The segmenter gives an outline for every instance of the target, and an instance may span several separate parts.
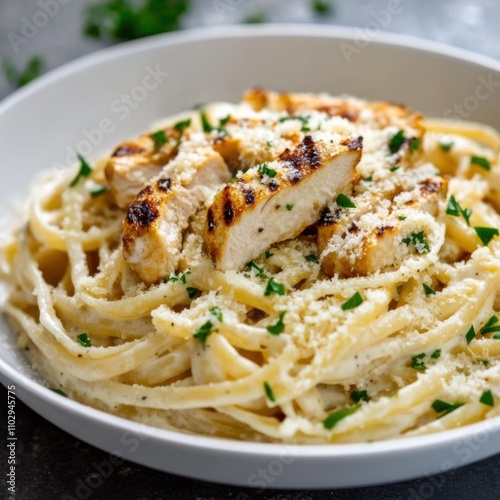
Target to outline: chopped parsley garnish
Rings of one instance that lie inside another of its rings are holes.
[[[390,139],[389,144],[389,149],[391,153],[392,154],[393,154],[399,151],[405,140],[405,138],[403,130],[400,130]]]
[[[449,141],[447,142],[441,142],[439,143],[440,149],[444,152],[450,152],[454,144],[454,142],[453,141]]]
[[[294,205],[295,204],[286,204],[286,209],[287,211],[291,211],[293,209]]]
[[[401,221],[403,221],[407,219],[407,217],[405,216],[398,216],[398,219]]]
[[[439,414],[438,419],[450,413],[465,404],[461,402],[453,403],[449,403],[445,401],[437,399],[433,402],[431,406],[434,411]]]
[[[272,147],[273,146],[273,142],[272,140],[268,140],[266,143],[268,147]]]
[[[485,390],[482,394],[479,400],[482,404],[493,407],[495,404],[493,395],[491,390]]]
[[[363,303],[363,298],[359,292],[356,292],[353,296],[344,303],[341,305],[341,309],[345,311],[353,309],[357,307],[361,304]]]
[[[164,130],[159,130],[150,135],[150,138],[153,139],[155,148],[158,149],[160,148],[167,143],[168,143],[168,139]]]
[[[278,123],[282,123],[289,120],[297,120],[301,121],[302,124],[301,129],[302,132],[307,132],[311,130],[308,124],[310,117],[306,116],[298,115],[288,115],[279,118]]]
[[[91,341],[86,333],[78,334],[76,338],[80,344],[84,347],[91,347]]]
[[[389,169],[391,171],[389,172],[394,172],[398,170],[399,168],[400,170],[400,166],[394,166]]]
[[[201,109],[200,113],[200,117],[203,131],[206,133],[210,133],[214,128],[210,123],[208,119],[208,117],[205,111]]]
[[[179,137],[178,137],[176,145],[178,146],[180,143],[182,139],[184,132],[191,124],[191,118],[188,118],[188,119],[180,121],[174,124],[174,129],[179,132]]]
[[[331,1],[325,0],[312,0],[312,7],[315,12],[319,15],[325,16],[331,13],[333,9],[333,7]]]
[[[410,142],[410,153],[412,153],[419,149],[421,142],[418,138],[412,138]]]
[[[411,358],[412,362],[411,367],[412,368],[419,371],[425,371],[427,367],[423,361],[424,356],[425,358],[425,353],[420,353],[420,354],[412,356]]]
[[[319,264],[319,260],[318,259],[314,254],[310,254],[310,255],[305,256],[305,260],[308,262],[312,262],[313,263]]]
[[[428,243],[423,231],[417,233],[413,233],[408,237],[401,240],[407,245],[415,245],[416,251],[420,254],[424,253],[428,253],[430,250]]]
[[[64,397],[68,397],[66,393],[62,390],[58,388],[50,387],[49,388],[50,390]]]
[[[275,281],[274,278],[270,278],[267,284],[264,294],[265,296],[269,296],[273,294],[276,294],[281,296],[285,295],[285,286],[282,284]]]
[[[70,187],[74,187],[79,183],[80,179],[89,177],[90,176],[92,172],[92,168],[91,167],[87,162],[82,155],[78,154],[77,155],[77,156],[80,162],[80,169],[78,173],[75,178],[71,181],[70,186]]]
[[[158,34],[175,30],[179,28],[182,17],[189,9],[189,0],[145,0],[138,2],[131,0],[102,0],[87,7],[85,13],[84,34],[90,37],[97,38],[106,37],[119,40],[130,40]]]
[[[227,115],[226,117],[219,119],[219,130],[225,129],[224,128],[227,124],[231,118],[231,115]]]
[[[429,356],[433,359],[439,359],[441,355],[441,349],[438,349],[436,350]]]
[[[487,171],[491,171],[491,164],[489,160],[487,158],[474,155],[470,157],[470,164],[472,165],[476,165],[482,168]]]
[[[497,228],[487,227],[474,227],[474,229],[477,235],[485,246],[489,244],[494,237],[499,235],[499,231]]]
[[[95,198],[100,196],[108,192],[109,188],[105,185],[100,185],[91,189],[89,192],[92,198]]]
[[[466,334],[466,338],[467,344],[470,344],[475,337],[476,335],[476,333],[473,325],[472,325]]]
[[[224,321],[223,320],[223,314],[221,309],[217,306],[213,306],[209,311],[210,315],[212,316],[220,322]]]
[[[470,225],[469,219],[472,214],[472,210],[468,208],[467,209],[463,209],[458,202],[454,196],[455,195],[451,195],[446,209],[446,214],[457,217],[462,216],[466,222],[469,227]]]
[[[369,176],[369,177],[362,179],[366,182],[372,182],[373,178],[372,180],[372,176]]]
[[[263,387],[264,385],[264,390],[267,397],[271,402],[275,402],[276,401],[274,393],[271,387],[268,382],[264,382]]]
[[[213,326],[214,326],[212,322],[211,321],[207,321],[194,333],[193,337],[200,341],[203,344],[205,344],[208,337],[212,332]]]
[[[500,325],[498,325],[499,319],[496,315],[492,315],[487,322],[478,332],[482,335],[486,335],[490,333],[495,333],[500,332]]]
[[[186,273],[180,274],[171,274],[169,277],[164,279],[165,284],[166,283],[170,282],[174,283],[179,282],[186,284],[186,280],[187,276],[192,273],[189,271],[184,272]]]
[[[423,286],[424,291],[426,296],[431,295],[435,295],[436,293],[436,291],[424,283]]]
[[[352,202],[350,198],[349,198],[345,195],[341,193],[336,197],[336,201],[337,205],[343,208],[356,208],[356,205]]]
[[[40,55],[33,55],[28,61],[24,70],[18,70],[14,65],[10,59],[4,59],[2,62],[2,69],[6,79],[9,83],[17,87],[21,87],[29,83],[39,77],[42,71],[43,65],[44,64],[43,59]]]
[[[286,311],[281,311],[283,312],[280,312],[278,321],[273,325],[267,326],[266,328],[269,333],[273,335],[278,335],[282,333],[284,331],[285,325],[283,322],[283,319],[286,313]]]
[[[356,403],[358,403],[361,401],[366,401],[366,402],[370,401],[370,398],[366,390],[363,390],[359,391],[352,391],[350,395],[351,399]]]
[[[266,251],[265,254],[265,258],[266,260],[273,256],[275,254],[269,251]]]
[[[190,299],[193,299],[200,291],[200,290],[194,287],[188,287],[187,286],[186,291]]]
[[[257,265],[254,261],[251,261],[246,264],[246,268],[249,272],[253,269],[257,270],[256,271],[256,275],[261,279],[267,279],[267,276],[264,270],[264,269]]]
[[[349,416],[353,414],[358,410],[360,406],[358,403],[354,405],[350,406],[334,412],[329,415],[323,422],[325,429],[330,430],[336,426],[338,422]]]
[[[258,172],[261,176],[266,175],[272,178],[276,176],[277,175],[277,171],[273,170],[274,169],[269,168],[267,163],[263,163],[263,164],[258,166]]]

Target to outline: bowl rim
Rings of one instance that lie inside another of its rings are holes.
[[[403,450],[425,448],[441,448],[476,434],[500,431],[500,416],[455,429],[442,431],[434,434],[385,440],[384,441],[342,444],[332,443],[320,444],[262,443],[199,435],[159,428],[120,417],[56,394],[38,381],[18,371],[0,357],[0,380],[6,386],[13,383],[16,387],[16,396],[27,394],[37,399],[46,401],[54,408],[92,421],[97,424],[124,432],[130,432],[149,436],[162,442],[203,450],[215,450],[231,453],[271,458],[277,456],[286,447],[292,446],[298,456],[308,459],[325,457],[338,458],[355,457],[360,454],[381,456]],[[49,72],[0,101],[0,121],[5,113],[20,102],[60,79],[95,65],[126,55],[164,46],[173,46],[210,39],[282,37],[326,38],[353,41],[360,28],[353,27],[311,24],[267,24],[256,26],[221,26],[197,28],[173,33],[158,35],[105,48],[81,57]],[[418,51],[436,53],[446,57],[472,63],[500,73],[500,61],[467,50],[412,36],[386,32],[381,30],[369,44],[402,47]],[[11,328],[0,329],[0,336],[8,335]]]

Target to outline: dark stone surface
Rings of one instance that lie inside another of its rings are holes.
[[[98,472],[96,466],[108,461],[110,455],[78,440],[54,426],[17,400],[16,405],[16,434],[18,438],[16,454],[16,495],[15,500],[93,499],[148,500],[164,499],[181,500],[349,500],[353,499],[386,500],[401,499],[418,500],[431,498],[459,500],[500,498],[500,455],[468,466],[439,475],[401,483],[358,489],[311,491],[294,491],[260,490],[232,487],[192,480],[156,471],[128,462]],[[6,475],[7,469],[7,391],[0,385],[0,476],[0,499],[7,493]]]

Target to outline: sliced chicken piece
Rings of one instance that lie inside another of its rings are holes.
[[[183,231],[188,227],[190,218],[212,198],[214,189],[229,181],[231,175],[220,155],[208,146],[180,151],[172,168],[166,168],[160,177],[143,189],[129,207],[123,225],[123,255],[130,267],[136,271],[145,283],[152,284],[168,276],[176,270],[182,248]],[[173,173],[172,178],[163,175]]]
[[[307,135],[294,150],[285,150],[277,160],[251,169],[234,183],[226,185],[216,196],[212,205],[208,210],[205,229],[205,242],[209,253],[219,269],[224,270],[239,269],[246,263],[259,255],[274,243],[296,237],[308,226],[316,221],[321,211],[340,191],[347,190],[357,179],[355,168],[361,157],[362,138],[339,140],[338,136],[321,134],[321,141]]]
[[[361,124],[366,123],[379,128],[384,128],[391,125],[404,130],[406,138],[421,138],[424,131],[422,116],[403,105],[384,102],[371,102],[351,97],[335,97],[324,93],[320,94],[304,93],[277,93],[257,88],[244,94],[243,101],[249,104],[255,110],[259,111],[264,109],[285,112],[292,116],[306,113],[314,110],[324,112],[330,116],[339,116],[355,123]]]
[[[440,177],[432,177],[418,181],[413,189],[406,191],[404,185],[412,182],[408,178],[384,192],[366,192],[352,200],[357,208],[347,208],[335,207],[324,210],[318,223],[318,251],[322,258],[320,267],[329,277],[337,274],[341,277],[363,276],[388,269],[400,263],[408,253],[408,246],[400,243],[405,239],[420,232],[410,221],[412,211],[428,213],[435,216],[439,213],[440,202],[446,198],[447,181]],[[417,251],[426,251],[424,239]]]

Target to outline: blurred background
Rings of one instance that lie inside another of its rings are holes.
[[[425,38],[468,49],[500,60],[500,0],[494,0],[230,0],[0,0],[0,99],[42,74],[73,59],[113,44],[165,32],[198,27],[245,23],[316,23],[359,27],[360,39],[379,29]],[[392,9],[395,14],[387,16],[388,9]]]

